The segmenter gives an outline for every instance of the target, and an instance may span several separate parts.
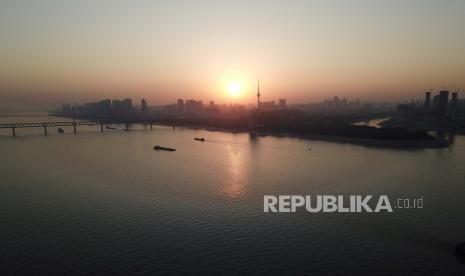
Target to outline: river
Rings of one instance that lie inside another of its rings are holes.
[[[136,125],[126,133],[121,126],[100,133],[100,126],[80,126],[76,135],[66,126],[62,135],[52,128],[46,137],[41,129],[16,129],[17,136],[12,138],[10,129],[0,130],[1,175],[0,196],[0,255],[2,275],[75,274],[115,275],[190,274],[328,274],[333,275],[386,273],[393,274],[464,275],[465,265],[452,254],[455,245],[465,240],[465,169],[465,136],[456,136],[453,146],[442,149],[403,150],[371,147],[323,141],[280,137],[254,137],[247,134],[155,126],[153,130],[146,126]],[[309,213],[302,210],[295,213],[263,213],[263,195],[387,195],[391,198],[424,198],[424,207],[420,209],[397,209],[390,213]],[[65,119],[42,115],[0,116],[0,122],[57,121]],[[153,151],[154,144],[177,148],[176,152]],[[193,137],[205,137],[205,142],[194,141]]]

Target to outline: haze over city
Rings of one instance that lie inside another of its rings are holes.
[[[294,1],[290,4],[283,1],[107,1],[47,1],[47,5],[38,1],[1,1],[0,6],[0,60],[0,110],[45,110],[58,107],[60,103],[92,101],[104,98],[130,97],[147,99],[151,104],[166,104],[175,102],[177,98],[191,98],[217,102],[249,104],[255,102],[256,83],[260,78],[263,99],[285,97],[289,103],[317,101],[337,95],[353,99],[357,98],[376,101],[421,98],[425,90],[431,88],[465,89],[463,74],[465,67],[465,37],[462,30],[465,25],[465,1],[417,1]]]
[[[440,275],[464,275],[465,263],[465,50],[465,0],[40,0],[0,0],[0,223],[0,275]]]

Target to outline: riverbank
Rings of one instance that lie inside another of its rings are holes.
[[[380,123],[380,127],[395,128],[404,128],[412,131],[421,129],[419,130],[442,132],[451,132],[459,134],[465,134],[465,127],[463,122],[445,122],[438,120],[433,120],[425,121],[427,120],[409,121],[397,121],[393,118],[384,121]]]
[[[437,138],[426,140],[393,140],[371,139],[354,137],[350,137],[330,135],[306,134],[300,134],[288,132],[255,131],[253,132],[243,129],[231,129],[212,127],[201,125],[182,125],[181,127],[192,129],[212,131],[213,132],[217,131],[233,133],[248,133],[253,136],[258,137],[264,137],[268,136],[279,137],[286,137],[311,140],[327,141],[337,143],[344,143],[363,146],[382,148],[405,149],[435,149],[446,148],[450,146],[450,142],[441,138]],[[157,124],[164,126],[171,126],[164,124]]]
[[[405,149],[417,149],[428,148],[432,149],[445,148],[449,146],[450,142],[444,138],[440,138],[421,133],[409,132],[404,129],[383,129],[366,126],[336,125],[312,125],[308,126],[295,124],[290,126],[279,126],[257,127],[252,131],[240,124],[232,124],[227,127],[219,127],[221,123],[194,121],[168,121],[164,122],[160,120],[152,123],[154,125],[184,127],[192,129],[203,129],[209,131],[220,131],[232,133],[249,133],[253,136],[264,137],[262,136],[290,137],[302,139],[327,141],[339,143],[346,143],[371,147]],[[147,122],[135,122],[142,124],[147,124]]]

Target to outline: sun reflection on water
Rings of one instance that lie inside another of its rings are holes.
[[[227,181],[222,192],[226,195],[231,198],[240,198],[244,196],[247,190],[247,172],[246,159],[245,152],[239,148],[231,147],[233,146],[228,145],[228,150],[229,156],[228,163],[228,167],[227,171],[229,175],[226,178]]]

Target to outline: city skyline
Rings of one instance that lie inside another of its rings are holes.
[[[0,275],[463,275],[465,264],[465,170],[465,30],[465,0],[43,0],[0,0],[0,131],[1,219]]]
[[[195,4],[185,1],[140,1],[136,3],[128,1],[84,1],[77,3],[66,1],[52,1],[52,5],[14,1],[2,3],[0,33],[4,39],[0,51],[3,62],[0,68],[0,110],[49,110],[64,102],[86,102],[106,98],[146,98],[150,103],[167,104],[178,98],[194,98],[226,103],[253,104],[256,100],[256,80],[261,79],[261,90],[268,99],[286,98],[289,103],[317,102],[335,95],[368,101],[400,101],[415,98],[431,87],[446,87],[451,91],[465,88],[465,82],[461,76],[465,69],[465,40],[461,28],[465,22],[465,3],[461,1],[391,1],[387,2],[367,1],[339,1],[328,3],[324,1],[297,1],[292,5],[275,1],[233,1],[202,1]]]

